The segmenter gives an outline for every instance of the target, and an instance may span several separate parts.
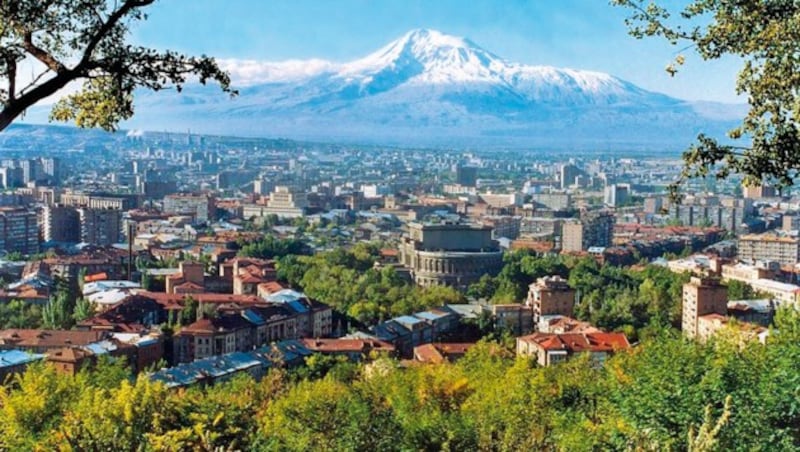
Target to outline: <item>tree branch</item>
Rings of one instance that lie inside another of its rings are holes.
[[[57,73],[60,73],[66,71],[66,67],[51,54],[35,45],[32,39],[32,31],[26,31],[23,35],[23,47],[26,51],[48,67],[50,69]]]
[[[36,86],[40,79],[50,72],[50,71],[49,67],[47,69],[37,75],[33,79],[29,84],[24,87],[20,89],[20,94],[24,93],[28,90]]]
[[[17,98],[12,102],[8,102],[0,113],[0,131],[5,129],[13,120],[28,108],[40,100],[53,94],[65,86],[71,81],[77,78],[78,74],[74,71],[66,70],[56,74],[56,76],[48,80],[27,93]]]
[[[121,19],[131,11],[138,8],[152,4],[156,0],[127,0],[121,7],[113,12],[106,21],[94,35],[87,45],[80,63],[76,67],[83,67],[90,62],[95,49],[99,44],[118,23]]]

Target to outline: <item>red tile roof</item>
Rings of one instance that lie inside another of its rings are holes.
[[[307,348],[313,351],[325,353],[325,352],[332,353],[338,352],[343,353],[367,353],[374,350],[392,352],[396,349],[392,344],[379,340],[357,339],[320,339],[306,338],[300,340]]]
[[[562,334],[548,333],[535,333],[531,335],[520,337],[519,340],[534,344],[545,350],[565,350],[572,353],[576,353],[585,351],[598,352],[602,352],[615,351],[619,349],[626,349],[630,347],[627,337],[622,333],[600,333],[566,333]]]
[[[87,282],[91,282],[107,280],[109,278],[108,277],[107,273],[103,272],[91,275],[87,275],[84,277],[84,281]]]
[[[104,339],[107,333],[99,331],[50,330],[24,329],[10,329],[0,331],[0,344],[13,346],[23,348],[52,348],[77,345],[85,345]]]

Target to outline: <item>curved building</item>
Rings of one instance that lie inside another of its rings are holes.
[[[445,285],[464,289],[485,274],[495,275],[501,270],[503,263],[503,254],[496,241],[491,238],[492,227],[461,224],[431,224],[409,223],[409,233],[403,239],[400,246],[400,259],[402,264],[410,269],[415,282],[422,286]]]

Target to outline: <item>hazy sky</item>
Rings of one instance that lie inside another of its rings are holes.
[[[734,87],[738,63],[734,60],[705,62],[687,53],[687,64],[675,78],[669,77],[663,69],[677,54],[677,49],[658,39],[637,40],[629,36],[623,22],[627,11],[609,6],[607,0],[240,0],[162,0],[148,9],[150,18],[134,30],[135,40],[142,44],[225,58],[277,61],[289,59],[319,58],[342,62],[365,56],[413,28],[429,28],[469,38],[482,47],[508,60],[521,63],[587,69],[611,73],[645,88],[685,99],[737,102]],[[684,3],[677,0],[665,3]]]

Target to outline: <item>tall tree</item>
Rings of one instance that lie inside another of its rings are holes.
[[[97,127],[113,131],[120,121],[131,117],[133,113],[133,91],[140,87],[156,90],[175,87],[179,92],[189,77],[197,77],[200,83],[216,80],[225,92],[232,93],[229,76],[221,70],[213,58],[188,56],[172,51],[160,51],[131,44],[126,40],[133,23],[146,19],[145,9],[156,0],[128,0],[111,2],[106,0],[0,0],[0,131],[37,102],[56,93],[73,81],[83,81],[82,89],[61,99],[52,110],[51,119],[62,121],[74,120],[79,127]],[[23,78],[20,69],[29,61],[33,62],[37,73],[30,78]]]
[[[703,134],[684,154],[685,166],[680,179],[711,175],[721,179],[733,172],[744,174],[747,183],[760,183],[763,179],[771,180],[782,186],[791,185],[800,170],[800,130],[797,123],[800,110],[800,3],[782,0],[691,0],[682,10],[673,11],[650,0],[612,0],[612,4],[629,8],[632,14],[626,21],[634,38],[659,37],[674,45],[693,50],[705,61],[731,56],[743,59],[743,66],[738,75],[736,92],[748,98],[749,111],[739,126],[729,131],[728,136],[735,144],[728,144]],[[666,69],[673,76],[686,59],[679,54]]]

